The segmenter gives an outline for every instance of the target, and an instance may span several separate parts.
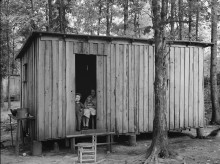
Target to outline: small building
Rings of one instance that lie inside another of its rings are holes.
[[[21,69],[21,107],[29,108],[29,113],[35,117],[35,139],[39,141],[62,138],[76,133],[75,104],[75,94],[78,92],[82,93],[83,98],[87,97],[91,89],[95,89],[97,94],[97,106],[96,129],[107,129],[107,131],[113,131],[119,134],[138,134],[153,131],[154,103],[154,71],[155,73],[154,45],[152,40],[117,37],[81,35],[41,32],[33,32],[28,39],[20,51],[16,58],[20,59]],[[179,41],[168,42],[169,70],[167,97],[167,122],[169,130],[204,127],[204,109],[203,86],[203,65],[204,47],[211,45],[197,42]]]

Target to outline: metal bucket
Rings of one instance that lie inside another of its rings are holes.
[[[17,113],[16,117],[19,118],[26,118],[28,113],[28,108],[17,108]]]

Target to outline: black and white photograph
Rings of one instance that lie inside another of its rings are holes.
[[[220,164],[220,0],[0,0],[0,126],[1,130],[0,145],[0,164],[133,164]]]

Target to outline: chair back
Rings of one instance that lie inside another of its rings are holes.
[[[96,145],[97,141],[97,137],[98,136],[94,135],[92,137],[92,144],[95,145]]]

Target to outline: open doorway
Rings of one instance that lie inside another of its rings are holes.
[[[84,103],[88,95],[90,95],[91,89],[97,90],[96,89],[96,56],[94,55],[88,55],[76,54],[75,63],[76,71],[76,93],[81,93],[82,95],[81,102]]]
[[[81,93],[82,97],[81,98],[81,103],[82,101],[83,105],[87,97],[91,94],[91,90],[94,89],[96,92],[96,56],[94,55],[90,55],[76,54],[75,59],[75,73],[76,77],[75,81],[76,87],[75,85],[76,91],[76,93]],[[91,117],[93,118],[90,117],[89,122],[89,128],[95,128],[96,126],[96,116]]]

